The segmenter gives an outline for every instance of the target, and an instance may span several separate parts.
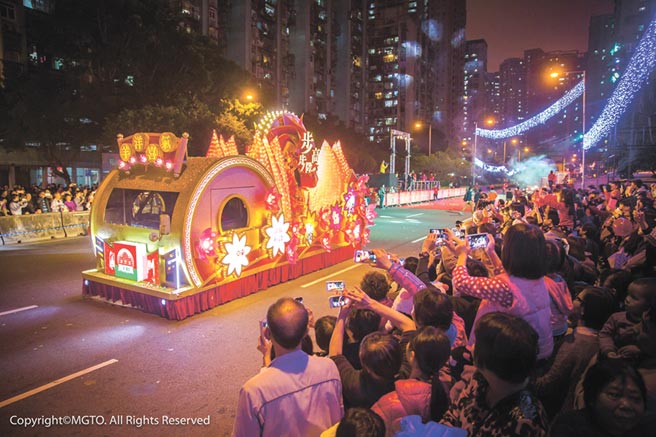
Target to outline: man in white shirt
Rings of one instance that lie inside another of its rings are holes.
[[[307,332],[308,312],[302,304],[291,298],[281,298],[267,310],[267,326],[262,333],[261,344],[266,344],[269,339],[276,357],[255,376],[245,383],[240,392],[236,418],[233,430],[233,436],[316,436],[339,421],[344,414],[340,375],[334,362],[328,358],[308,355],[301,350],[301,341]],[[265,351],[265,366],[268,360]]]

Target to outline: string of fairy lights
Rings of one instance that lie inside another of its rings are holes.
[[[586,151],[593,147],[606,136],[617,123],[637,94],[646,82],[656,66],[656,17],[650,23],[640,40],[625,70],[602,112],[593,125],[583,136],[583,146]],[[525,121],[514,126],[497,130],[477,128],[476,135],[492,139],[503,139],[516,136],[545,123],[583,94],[585,85],[581,80],[560,99],[540,113]],[[514,173],[503,166],[495,166],[487,164],[475,157],[473,164],[490,172],[503,172],[510,176]]]
[[[617,123],[630,104],[636,94],[642,87],[656,66],[656,19],[653,19],[643,35],[628,65],[626,70],[609,99],[608,103],[590,130],[584,135],[583,146],[586,150],[597,144]]]
[[[478,128],[476,131],[478,136],[493,139],[503,139],[519,135],[546,122],[553,117],[583,94],[584,88],[584,82],[580,81],[576,86],[571,89],[562,97],[542,112],[523,122],[507,128],[495,130]]]

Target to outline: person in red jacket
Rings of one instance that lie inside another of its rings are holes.
[[[424,422],[430,420],[439,422],[449,405],[449,400],[444,387],[439,377],[439,371],[446,362],[450,354],[450,342],[443,330],[430,326],[425,326],[419,330],[409,343],[406,352],[407,357],[412,369],[409,379],[403,379],[395,381],[395,390],[383,396],[372,406],[372,410],[384,420],[386,427],[386,436],[394,436],[400,429],[400,422],[403,417],[410,415],[420,415]]]

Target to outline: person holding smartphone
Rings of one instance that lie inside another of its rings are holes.
[[[485,314],[496,311],[508,313],[523,318],[535,329],[539,337],[539,351],[538,358],[542,360],[550,357],[553,350],[553,340],[550,319],[550,299],[544,277],[547,271],[546,258],[546,243],[542,230],[537,226],[520,223],[510,227],[504,236],[501,259],[494,250],[494,238],[488,234],[488,242],[485,250],[495,270],[494,277],[473,277],[468,274],[466,267],[467,258],[471,249],[465,241],[455,238],[451,235],[446,244],[447,249],[455,255],[457,260],[453,273],[454,294],[460,293],[482,299],[474,324]],[[475,344],[475,334],[469,340],[470,345]]]
[[[258,349],[264,354],[272,347],[275,352],[276,358],[262,368],[260,372],[245,383],[240,392],[232,435],[237,437],[293,435],[318,435],[324,430],[332,426],[342,418],[344,412],[342,396],[342,386],[338,369],[331,359],[309,355],[302,350],[302,341],[308,331],[309,314],[306,307],[292,298],[285,297],[278,300],[270,306],[267,312],[266,320],[259,321],[260,336]],[[321,405],[317,406],[316,399],[321,399]]]

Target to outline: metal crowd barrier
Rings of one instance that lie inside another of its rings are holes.
[[[397,206],[415,203],[434,201],[434,194],[432,189],[429,190],[417,190],[407,191],[389,192],[385,194],[384,205],[385,207],[392,206]],[[438,192],[438,199],[442,199],[456,197],[463,197],[466,191],[466,187],[461,187],[459,188],[441,188]]]
[[[86,235],[89,222],[89,211],[83,211],[79,212],[66,212],[24,215],[18,216],[4,216],[0,217],[0,240],[3,245],[25,242],[45,240],[57,238],[66,238],[70,236]]]

